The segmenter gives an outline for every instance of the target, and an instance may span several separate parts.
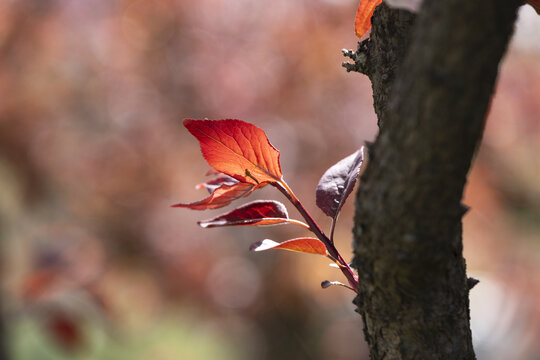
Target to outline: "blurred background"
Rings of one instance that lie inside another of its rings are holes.
[[[376,135],[376,119],[372,109],[371,86],[366,76],[344,72],[340,48],[356,48],[353,23],[358,0],[235,0],[91,0],[0,0],[0,254],[2,323],[0,337],[12,360],[52,359],[202,359],[368,359],[360,316],[353,312],[352,293],[343,288],[320,289],[321,280],[345,280],[323,257],[285,252],[250,253],[249,244],[265,238],[281,241],[306,234],[297,227],[199,229],[195,221],[211,218],[229,209],[202,212],[170,208],[171,204],[202,199],[206,192],[194,190],[209,168],[200,155],[197,141],[181,126],[181,118],[239,118],[261,126],[281,153],[281,164],[287,181],[325,229],[330,223],[314,205],[314,190],[324,170]],[[482,280],[471,293],[473,334],[479,359],[540,359],[540,232],[540,17],[528,6],[523,6],[512,45],[503,64],[484,139],[467,186],[465,203],[473,208],[464,219],[465,252],[469,274]],[[347,257],[351,255],[352,200],[342,213],[336,235],[339,250]],[[286,201],[282,195],[266,187],[234,205],[258,198]]]

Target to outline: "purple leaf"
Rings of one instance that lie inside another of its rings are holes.
[[[246,225],[274,225],[289,222],[288,214],[284,205],[280,202],[268,200],[257,200],[239,207],[227,213],[218,216],[212,219],[200,221],[198,223],[201,227],[206,228],[223,226]]]
[[[339,213],[347,198],[353,189],[360,172],[360,169],[364,161],[365,156],[365,147],[361,147],[358,151],[343,159],[328,169],[321,178],[317,187],[316,194],[316,203],[325,214],[335,219]]]

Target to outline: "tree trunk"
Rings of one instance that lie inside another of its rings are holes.
[[[348,65],[348,69],[366,73],[372,81],[375,110],[378,116],[380,131],[375,143],[370,146],[370,161],[362,178],[357,196],[354,235],[354,265],[358,270],[360,283],[356,303],[364,321],[364,331],[372,359],[474,359],[469,320],[469,289],[462,252],[462,233],[461,218],[467,209],[460,202],[472,158],[481,138],[485,119],[498,71],[498,65],[506,49],[521,0],[426,0],[416,18],[407,12],[390,9],[383,4],[375,11],[371,39],[360,44],[357,53],[345,54],[355,58],[355,64]]]

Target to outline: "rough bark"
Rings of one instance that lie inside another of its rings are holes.
[[[394,82],[397,69],[402,63],[410,42],[411,32],[415,17],[412,13],[402,10],[392,10],[383,4],[377,8],[372,19],[372,30],[369,38],[359,43],[356,52],[345,51],[344,55],[353,59],[355,64],[344,63],[343,66],[349,71],[361,72],[370,78],[373,90],[374,108],[377,115],[379,129],[383,127],[384,113],[390,92],[391,86]]]
[[[362,177],[356,204],[354,235],[355,266],[358,270],[360,282],[356,303],[364,321],[364,331],[372,359],[474,359],[469,321],[468,284],[462,252],[462,233],[461,218],[465,212],[461,199],[471,161],[482,135],[486,115],[498,71],[498,65],[509,41],[520,0],[426,0],[417,17],[381,5],[374,15],[371,40],[360,44],[357,54],[345,54],[355,58],[356,63],[347,70],[360,70],[370,76],[373,86],[375,110],[379,118],[380,131],[375,143],[370,147],[370,163]]]

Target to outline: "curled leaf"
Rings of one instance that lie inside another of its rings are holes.
[[[357,37],[360,38],[371,28],[371,19],[373,14],[376,7],[382,3],[382,0],[361,0],[357,10],[355,21],[355,32]]]
[[[230,176],[243,183],[249,183],[257,187],[263,184],[276,182],[280,180],[282,176],[279,160],[279,151],[271,145],[263,130],[251,124],[238,120],[231,119],[219,120],[206,120],[184,119],[184,125],[192,135],[196,137],[200,144],[202,153],[207,162],[216,170]]]
[[[323,242],[315,238],[305,237],[307,238],[298,238],[289,240],[279,243],[269,239],[262,240],[255,243],[251,245],[250,250],[253,251],[263,251],[271,249],[280,249],[293,251],[305,253],[322,255],[326,255],[327,253],[326,247]]]
[[[274,225],[289,222],[288,214],[284,205],[280,202],[267,200],[257,200],[239,207],[225,214],[220,215],[210,220],[199,221],[198,223],[201,227],[206,228],[222,226],[249,225]]]
[[[239,181],[227,175],[221,174],[221,176],[219,176],[213,179],[200,184],[196,185],[196,189],[200,190],[201,189],[207,189],[209,193],[213,193],[215,190],[223,185],[227,185],[231,186],[237,184],[238,182]]]
[[[316,194],[316,204],[325,214],[335,219],[353,189],[360,172],[361,167],[364,161],[366,151],[363,147],[357,151],[343,159],[328,169],[321,178],[317,187]]]
[[[171,206],[176,207],[188,208],[196,210],[217,209],[229,205],[232,201],[250,194],[254,189],[253,184],[237,182],[233,184],[227,184],[225,183],[211,191],[210,196],[202,200],[191,203],[180,203]]]

